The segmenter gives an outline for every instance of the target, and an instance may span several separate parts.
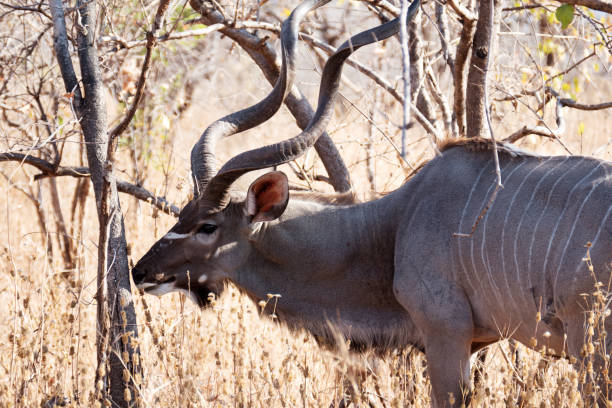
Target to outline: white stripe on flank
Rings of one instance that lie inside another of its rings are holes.
[[[484,250],[483,246],[485,238],[486,217],[484,221],[478,228],[483,230],[481,245],[481,260],[482,258],[484,272],[488,275],[490,274],[485,264],[484,255]],[[474,276],[478,276],[475,262],[474,251],[474,243],[477,232],[476,230],[473,238],[471,241],[471,256],[473,272]],[[498,304],[503,304],[502,300],[499,294],[499,290],[493,281],[491,276],[489,276],[489,281],[491,282],[491,287],[497,300]],[[496,183],[492,182],[485,196],[485,206],[487,202],[488,203],[490,195],[495,187]],[[489,214],[492,208],[492,207],[487,210],[485,217]],[[481,287],[483,287],[482,279],[478,279],[481,284]],[[478,214],[480,214],[483,210],[482,208]],[[483,291],[484,294],[484,288]]]
[[[523,161],[512,169],[503,183],[504,185],[508,185],[513,174],[528,161]],[[513,305],[514,305],[518,311],[519,309],[518,305],[514,298],[510,289],[509,284],[507,277],[503,271],[502,275],[503,274],[508,292],[507,292],[511,299]],[[501,253],[502,271],[504,266],[503,251],[503,235],[504,231],[502,226],[501,247]],[[493,205],[487,213],[485,217],[484,224],[483,226],[484,230],[483,234],[486,233],[486,225],[488,218],[488,216],[491,211],[493,207]],[[484,234],[483,237],[482,250],[484,253],[485,239]]]
[[[547,295],[544,292],[546,288],[545,284],[546,282],[546,269],[550,253],[551,248],[554,241],[557,230],[560,223],[564,216],[570,202],[571,197],[575,190],[580,186],[597,170],[601,167],[602,163],[600,163],[591,170],[588,174],[575,184],[572,189],[569,193],[565,202],[564,208],[561,212],[553,230],[548,245],[546,254],[544,259],[544,263],[542,271],[542,284],[543,296]]]
[[[509,204],[508,205],[508,209],[504,218],[502,226],[502,233],[501,244],[503,249],[505,237],[505,226],[507,225],[510,214],[520,190],[533,172],[546,162],[541,162],[536,166],[535,166],[526,174],[524,178],[516,189]],[[506,276],[505,265],[505,256],[502,256],[502,272],[504,276]],[[517,272],[517,282],[520,282],[520,278],[518,276],[518,270]],[[547,161],[551,160],[547,157]]]
[[[498,304],[504,304],[501,297],[501,292],[495,282],[492,276],[490,268],[487,264],[484,254],[486,239],[486,223],[487,223],[489,214],[492,212],[494,207],[497,200],[496,200],[487,211],[484,217],[481,228],[483,233],[482,232],[481,249],[481,258],[483,265],[484,270],[486,273],[491,283],[491,287],[495,293],[495,297],[497,298]],[[497,183],[493,182],[487,191],[485,198],[485,202],[488,203],[493,190]],[[476,267],[474,259],[473,244],[474,240],[472,240],[472,259],[474,271],[474,274],[477,275]],[[521,165],[517,165],[510,174],[512,174]],[[483,211],[484,207],[480,210],[480,214]],[[503,169],[499,170],[505,171],[507,166]]]
[[[540,215],[537,222],[532,230],[533,232],[531,237],[529,249],[528,264],[528,272],[529,280],[531,283],[532,269],[532,264],[533,246],[535,242],[535,237],[539,226],[545,214],[547,214],[547,210],[551,200],[554,191],[557,186],[564,178],[570,174],[570,172],[580,164],[584,162],[585,159],[583,158],[568,169],[564,174],[559,177],[550,189],[547,198],[544,208]]]
[[[137,285],[137,287],[138,289],[143,290],[150,287],[157,286],[157,284],[155,283],[147,282],[143,282]]]
[[[591,248],[594,248],[599,238],[601,232],[609,215],[612,213],[612,206],[610,206],[607,211],[604,217],[602,222],[599,227],[594,239],[591,243]],[[585,251],[585,255],[586,257],[586,253]]]
[[[603,183],[610,178],[610,174],[605,177],[596,184],[593,185],[588,193],[582,202],[575,217],[563,251],[559,260],[559,264],[555,274],[555,277],[553,285],[553,294],[557,293],[556,288],[559,274],[561,267],[572,237],[575,231],[576,226],[583,210],[590,197],[597,187]]]
[[[583,258],[579,260],[578,265],[574,270],[578,272],[580,268],[584,265],[585,260],[590,251],[592,251],[596,246],[597,242],[609,216],[612,214],[612,206],[610,206],[607,211],[602,220],[593,240],[592,239],[590,247],[585,252]]]
[[[483,167],[473,185],[467,199],[460,219],[458,231],[459,233],[463,233],[463,222],[472,199],[473,194],[481,178],[491,161]],[[467,274],[467,269],[463,260],[462,252],[461,248],[462,238],[458,237],[457,239],[458,253],[459,260],[462,267],[463,273],[473,291],[477,292],[470,279]],[[470,241],[473,237],[469,237]]]
[[[534,200],[537,191],[540,186],[549,174],[556,170],[566,162],[569,158],[569,156],[549,170],[542,176],[536,185],[533,190],[530,198],[521,216],[516,232],[514,243],[514,259],[515,265],[518,272],[518,260],[516,254],[516,248],[517,240],[520,235],[520,229],[522,225],[526,215],[529,213],[529,209]],[[532,285],[531,278],[527,272],[528,290]],[[529,269],[529,265],[530,259],[528,259],[527,270]],[[527,293],[529,292],[524,290],[523,293]]]
[[[191,236],[191,234],[181,234],[172,232],[168,232],[162,239],[173,240],[179,239],[183,239],[187,238]]]

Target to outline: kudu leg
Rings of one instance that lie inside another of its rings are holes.
[[[438,334],[426,340],[426,344],[427,368],[432,386],[433,400],[433,406],[438,407],[460,407],[463,403],[468,407],[471,396],[470,379],[470,346],[464,342],[450,340],[449,336],[454,336],[454,332],[453,333]]]
[[[451,283],[441,279],[436,279],[434,274],[422,273],[413,280],[411,275],[397,274],[394,281],[394,292],[398,300],[406,309],[423,335],[428,371],[432,387],[433,407],[459,407],[463,404],[468,405],[471,397],[470,362],[473,325],[471,308],[467,299],[462,290]]]

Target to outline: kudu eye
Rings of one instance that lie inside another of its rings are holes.
[[[214,224],[211,224],[205,223],[198,228],[197,233],[207,234],[211,234],[215,232],[217,230],[218,226]]]

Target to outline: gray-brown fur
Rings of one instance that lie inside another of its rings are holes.
[[[148,251],[132,271],[136,284],[149,293],[159,295],[175,290],[187,291],[203,307],[210,292],[219,293],[229,280],[255,300],[264,299],[268,293],[282,294],[275,309],[279,318],[293,328],[304,328],[328,342],[334,329],[359,346],[385,350],[413,345],[426,352],[435,406],[447,406],[451,395],[456,404],[469,393],[470,354],[484,346],[509,336],[529,346],[533,337],[560,353],[564,352],[580,361],[584,336],[585,294],[593,291],[595,280],[608,283],[612,265],[612,163],[587,157],[551,157],[531,155],[502,143],[499,153],[503,187],[470,236],[497,182],[490,143],[480,140],[451,142],[444,146],[441,153],[401,187],[377,200],[361,203],[341,203],[301,194],[289,197],[287,177],[279,172],[268,173],[255,180],[246,193],[232,193],[221,202],[204,194],[190,202],[181,212],[178,223]],[[599,361],[595,360],[595,372],[599,374],[602,395],[608,394]],[[591,276],[584,259],[588,246],[596,277]],[[332,78],[324,78],[324,83],[338,80],[338,69]],[[309,143],[295,148],[303,152]],[[332,93],[323,103],[334,101]],[[535,321],[539,311],[543,321]]]

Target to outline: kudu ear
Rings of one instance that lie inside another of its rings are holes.
[[[287,205],[289,197],[288,182],[286,175],[282,172],[274,171],[261,176],[252,183],[248,190],[246,201],[246,213],[251,217],[251,222],[271,221],[279,217],[284,211]]]

